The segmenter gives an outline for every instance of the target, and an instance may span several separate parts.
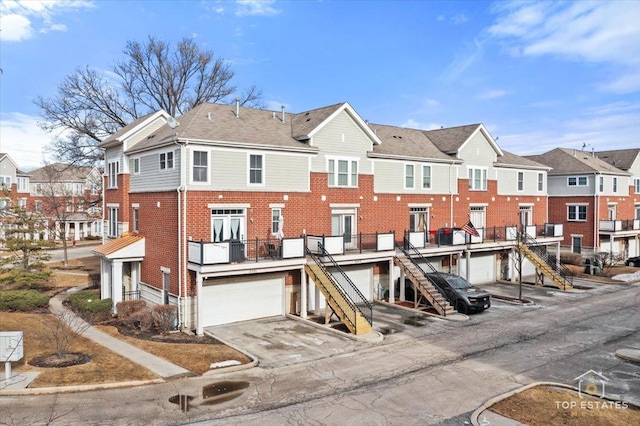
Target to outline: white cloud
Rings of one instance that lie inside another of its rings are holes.
[[[464,14],[462,13],[458,13],[451,18],[451,22],[454,24],[460,24],[464,23],[468,21],[468,17]]]
[[[640,89],[640,42],[640,26],[637,21],[640,14],[640,2],[632,1],[589,2],[582,1],[568,3],[546,2],[499,2],[493,11],[498,15],[497,22],[488,29],[489,35],[503,40],[510,44],[506,49],[514,55],[536,56],[551,55],[561,59],[609,65],[615,73],[610,82],[600,84],[601,90],[617,93],[629,93]]]
[[[1,28],[0,35],[0,40],[14,42],[18,42],[31,37],[33,33],[31,22],[23,16],[15,14],[0,16],[0,24]]]
[[[510,94],[510,92],[505,90],[488,89],[480,93],[476,96],[476,99],[483,100],[489,100],[498,98],[503,97],[509,94]]]
[[[41,166],[43,162],[43,150],[47,144],[49,144],[53,136],[40,129],[38,125],[38,117],[28,115],[20,113],[2,113],[0,116],[0,152],[8,153],[11,158],[15,161],[20,169],[24,171],[28,171]]]
[[[637,136],[640,132],[640,122],[637,118],[640,111],[640,104],[633,104],[626,101],[603,105],[583,111],[573,119],[565,121],[551,119],[544,122],[544,126],[540,126],[538,122],[533,123],[530,129],[526,128],[525,123],[516,123],[508,127],[517,131],[509,133],[508,129],[500,136],[500,143],[503,148],[520,155],[540,154],[558,147],[581,149],[582,145],[586,144],[597,151],[612,149],[637,148]]]
[[[465,51],[461,53],[456,53],[453,61],[448,65],[443,74],[442,78],[447,81],[452,82],[458,79],[465,71],[469,67],[475,62],[483,56],[483,45],[481,41],[477,39],[474,39],[473,45],[466,46]]]
[[[266,110],[275,111],[281,111],[283,105],[285,108],[285,112],[290,110],[290,105],[279,101],[273,100],[271,100],[266,102]]]
[[[425,130],[429,130],[440,129],[442,125],[435,123],[422,123],[415,120],[411,118],[410,118],[400,125],[400,127],[415,129]]]
[[[280,13],[280,10],[273,7],[275,0],[236,0],[237,7],[235,12],[236,16],[272,16]]]
[[[0,40],[11,42],[19,42],[33,37],[34,33],[34,26],[41,33],[46,33],[52,31],[66,31],[67,28],[65,24],[54,21],[59,15],[81,9],[93,7],[93,3],[88,0],[2,0],[0,3],[0,11],[2,30],[0,33]]]

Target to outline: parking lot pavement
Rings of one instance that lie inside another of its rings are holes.
[[[378,303],[373,303],[373,323],[374,331],[383,335],[383,342],[355,341],[335,331],[326,330],[295,319],[282,317],[262,319],[206,328],[205,331],[219,339],[258,359],[261,367],[272,368],[307,362],[355,351],[365,348],[396,343],[414,339],[421,339],[448,333],[455,333],[456,329],[476,326],[494,321],[503,322],[516,319],[524,313],[567,303],[577,302],[595,295],[610,292],[612,285],[588,282],[580,284],[591,289],[565,292],[553,287],[539,287],[527,284],[523,285],[523,297],[534,302],[528,305],[516,304],[496,298],[492,299],[492,306],[488,310],[470,315],[468,321],[450,321],[442,318]],[[518,284],[496,282],[477,286],[494,294],[513,297],[518,296]]]
[[[283,317],[277,317],[205,328],[206,332],[223,341],[257,358],[261,367],[272,368],[311,361],[353,351],[375,345],[374,343],[355,341],[331,331],[322,329],[297,320]]]

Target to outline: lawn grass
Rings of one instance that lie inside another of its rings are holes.
[[[640,424],[640,411],[631,405],[624,409],[619,403],[619,408],[602,408],[602,404],[607,400],[587,396],[579,397],[577,392],[571,390],[552,388],[545,386],[536,386],[507,398],[491,406],[490,410],[504,416],[532,426],[563,425],[627,425]]]
[[[18,313],[0,312],[0,331],[23,331],[24,356],[21,361],[11,363],[13,372],[28,371],[37,371],[41,374],[29,385],[30,388],[108,383],[155,379],[159,377],[143,367],[113,352],[106,348],[83,337],[79,336],[70,347],[70,352],[80,352],[91,356],[91,361],[85,364],[61,368],[42,368],[29,365],[28,361],[36,357],[55,353],[55,346],[42,337],[41,331],[47,329],[47,323],[58,320],[52,314],[32,313]]]
[[[120,339],[145,351],[167,360],[188,370],[200,375],[210,370],[211,364],[224,361],[235,360],[243,364],[251,362],[250,358],[238,351],[220,343],[216,344],[178,343],[157,342],[148,340],[144,340],[120,334],[116,328],[112,326],[103,326],[99,325],[95,327],[112,336]]]

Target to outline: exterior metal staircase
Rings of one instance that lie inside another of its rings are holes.
[[[328,323],[331,315],[329,309],[344,323],[351,333],[358,335],[369,333],[373,331],[372,322],[372,306],[342,269],[326,251],[322,245],[317,244],[321,257],[307,249],[307,255],[314,261],[305,265],[305,270],[316,286],[324,295],[327,305],[327,312],[324,323]],[[332,272],[328,269],[327,264],[331,266]]]
[[[573,288],[573,278],[570,270],[557,259],[551,259],[545,247],[529,236],[525,233],[521,232],[522,237],[518,245],[521,252],[536,268],[536,284],[543,281],[543,277],[547,277],[553,284],[562,290],[569,290]]]
[[[415,247],[405,238],[404,245],[399,252],[397,250],[394,259],[394,264],[400,268],[405,275],[411,282],[417,291],[440,315],[445,316],[457,312],[454,308],[446,299],[444,295],[444,290],[440,289],[439,283],[435,280],[428,278],[427,272],[424,268],[428,269],[438,277],[440,277],[439,273],[431,264],[428,260],[421,255]],[[418,305],[418,299],[414,302]],[[442,282],[445,278],[440,278]]]

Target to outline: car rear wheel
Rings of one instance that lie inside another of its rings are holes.
[[[628,266],[633,267],[637,266],[636,265],[634,261],[630,261],[629,263],[628,261]]]
[[[466,303],[462,300],[458,300],[457,305],[456,303],[456,308],[458,312],[464,314],[468,314],[469,310],[469,309]]]

